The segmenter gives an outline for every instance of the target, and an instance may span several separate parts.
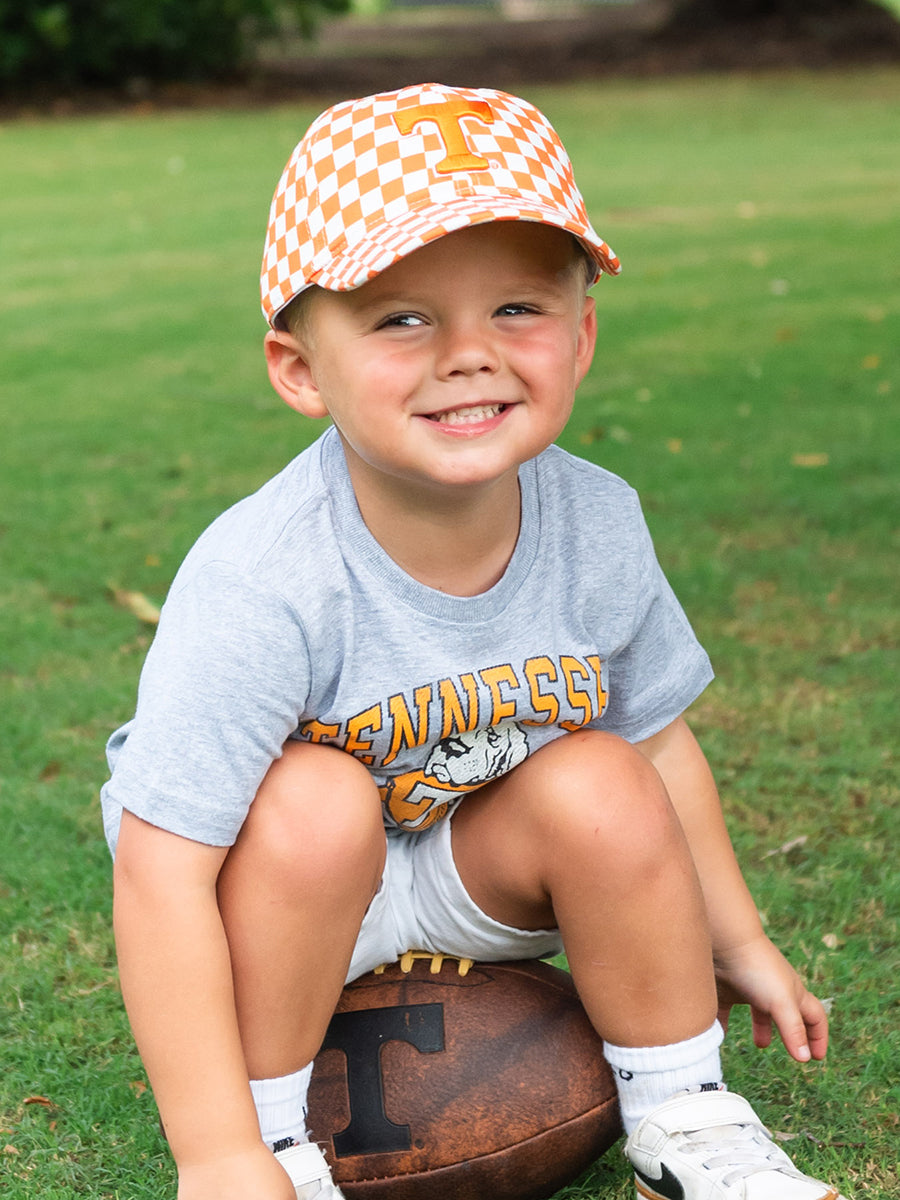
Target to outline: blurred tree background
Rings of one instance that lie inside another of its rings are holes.
[[[259,35],[274,28],[286,11],[308,35],[323,14],[347,11],[351,0],[0,0],[0,86],[106,86],[137,78],[152,80],[196,80],[228,77],[249,58]]]
[[[325,17],[347,15],[347,28],[361,22],[371,33],[382,25],[382,45],[425,14],[443,17],[463,32],[493,16],[510,33],[499,60],[523,56],[522,26],[530,23],[547,31],[547,48],[560,40],[553,28],[591,12],[605,21],[596,31],[572,25],[575,47],[557,74],[610,73],[616,66],[641,71],[641,56],[694,46],[694,59],[681,62],[694,70],[745,65],[733,60],[738,44],[745,58],[754,44],[803,41],[794,59],[820,66],[821,52],[829,62],[853,57],[900,58],[900,0],[189,0],[0,0],[0,95],[119,88],[135,84],[230,82],[259,66],[257,51],[264,40],[282,47],[288,59],[305,55],[301,48]],[[464,53],[450,64],[459,73],[468,53],[478,57],[478,40],[469,40]],[[362,51],[359,27],[349,51],[358,60]],[[532,79],[535,53],[521,71]],[[541,77],[553,77],[552,54]],[[696,53],[700,43],[712,45],[709,54]],[[340,45],[331,52],[335,60],[345,56]]]
[[[457,83],[515,88],[523,83],[630,74],[803,66],[808,67],[900,61],[900,0],[0,0],[0,99],[42,103],[64,95],[76,106],[93,92],[123,92],[126,100],[156,95],[169,84],[244,84],[271,98],[275,90],[370,92],[400,86],[414,78],[448,78]],[[322,37],[309,41],[321,24]]]
[[[875,0],[680,0],[675,6],[678,20],[708,23],[737,23],[762,17],[778,16],[790,20],[802,21],[812,17],[840,17],[850,14],[881,12],[884,7]]]
[[[675,0],[668,28],[692,32],[711,27],[727,28],[762,22],[780,22],[786,31],[821,30],[823,25],[838,26],[848,33],[863,31],[892,34],[895,20],[889,9],[896,11],[896,5],[878,0]]]

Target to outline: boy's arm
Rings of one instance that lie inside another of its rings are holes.
[[[726,827],[715,782],[705,757],[683,717],[637,745],[660,773],[685,832],[703,890],[709,918],[720,999],[720,1017],[725,1025],[733,1003],[750,1003],[753,1016],[754,1041],[760,1046],[769,1045],[773,1020],[789,1053],[799,1061],[824,1058],[827,1046],[827,1018],[822,1004],[806,990],[801,979],[765,934],[752,896],[743,878]]]
[[[114,868],[114,922],[122,990],[133,1031],[153,1089],[171,1149],[179,1169],[179,1200],[222,1200],[250,1195],[267,1200],[286,1200],[294,1195],[287,1176],[262,1142],[238,1032],[229,951],[216,899],[216,880],[228,849],[194,843],[148,824],[126,811],[123,815]]]

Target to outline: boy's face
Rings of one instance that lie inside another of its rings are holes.
[[[590,365],[596,332],[593,301],[585,295],[584,273],[573,238],[559,229],[528,222],[496,222],[454,232],[409,255],[357,290],[342,293],[317,290],[307,299],[307,309],[296,337],[281,332],[267,335],[267,355],[273,384],[287,402],[309,416],[330,416],[342,436],[352,480],[357,490],[373,487],[420,495],[515,481],[518,466],[554,442],[570,415],[576,388]]]

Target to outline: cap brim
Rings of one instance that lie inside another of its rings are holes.
[[[531,221],[566,230],[578,240],[597,268],[592,284],[603,274],[618,275],[621,269],[618,258],[590,225],[562,213],[559,208],[523,201],[520,194],[504,195],[492,192],[488,195],[461,197],[457,201],[426,205],[417,209],[407,209],[386,222],[382,213],[371,233],[364,233],[342,249],[329,245],[326,262],[317,270],[314,261],[303,280],[290,281],[299,285],[291,288],[293,297],[312,285],[333,291],[348,291],[356,289],[411,253],[447,234],[475,225],[508,220]],[[274,320],[287,304],[272,315]]]

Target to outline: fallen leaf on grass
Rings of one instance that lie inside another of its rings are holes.
[[[579,438],[579,442],[584,445],[591,445],[598,441],[604,440],[606,436],[606,431],[604,427],[596,426],[580,433]]]
[[[114,986],[118,986],[116,980],[112,979],[108,979],[89,987],[76,989],[74,995],[81,997],[92,995],[108,987]]]
[[[115,603],[130,612],[138,619],[145,623],[154,625],[158,624],[160,615],[159,607],[140,592],[118,588],[111,585],[109,590]]]
[[[767,852],[763,857],[765,859],[773,856],[787,854],[804,846],[808,840],[808,835],[802,835],[785,842],[780,846]]]
[[[147,1084],[140,1080],[130,1082],[128,1086],[131,1089],[135,1096],[142,1096],[147,1090]]]
[[[791,1132],[775,1131],[773,1136],[776,1141],[783,1142],[788,1142],[802,1138],[810,1141],[817,1146],[821,1146],[824,1144],[809,1131]]]
[[[36,1095],[25,1097],[23,1104],[26,1105],[39,1105],[51,1109],[56,1107],[50,1099],[44,1096]]]
[[[10,1144],[6,1144],[3,1148],[3,1153],[7,1155],[13,1156],[17,1156],[21,1153],[17,1148]]]
[[[866,1142],[824,1141],[816,1137],[810,1131],[804,1131],[793,1133],[775,1131],[772,1135],[777,1142],[788,1142],[799,1139],[804,1139],[821,1148],[866,1148]]]

